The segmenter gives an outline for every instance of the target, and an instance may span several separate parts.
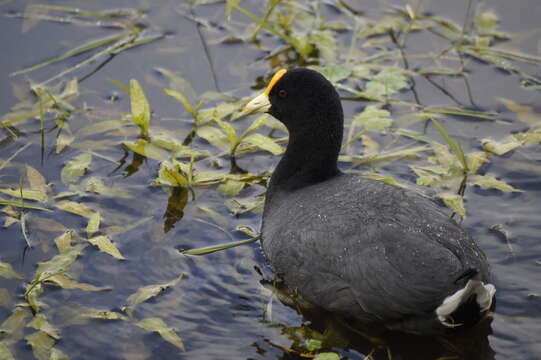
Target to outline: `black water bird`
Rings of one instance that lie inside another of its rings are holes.
[[[289,144],[270,180],[267,191],[262,223],[262,247],[271,265],[288,287],[301,295],[303,299],[326,310],[359,320],[365,324],[381,325],[389,329],[421,334],[445,334],[473,326],[485,316],[493,304],[495,288],[490,282],[489,267],[485,256],[465,230],[453,220],[436,203],[412,191],[355,175],[342,173],[337,166],[343,133],[343,113],[338,94],[332,84],[319,73],[309,69],[300,68],[277,72],[264,92],[246,105],[245,112],[267,112],[283,123],[289,131]]]

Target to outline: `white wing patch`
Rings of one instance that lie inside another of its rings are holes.
[[[494,295],[496,290],[493,284],[485,284],[481,281],[477,280],[469,280],[465,287],[451,295],[445,298],[441,305],[436,309],[436,313],[440,322],[444,325],[450,327],[458,326],[455,324],[447,322],[449,316],[465,301],[474,293],[476,296],[476,300],[483,313],[489,309],[490,309]]]

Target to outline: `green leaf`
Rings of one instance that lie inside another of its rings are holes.
[[[55,339],[49,336],[46,332],[42,331],[38,331],[34,333],[27,336],[26,339],[27,343],[32,347],[32,351],[35,358],[39,360],[50,360],[51,350],[55,343]]]
[[[95,212],[91,217],[86,227],[87,237],[90,238],[98,231],[100,224],[101,216],[99,212]]]
[[[351,76],[352,72],[350,69],[342,65],[336,65],[332,66],[310,66],[310,68],[321,73],[328,80],[334,84]]]
[[[60,287],[64,289],[79,289],[85,291],[98,291],[111,290],[111,287],[99,287],[91,284],[78,282],[66,274],[59,273],[53,276],[48,277],[45,282],[53,283]]]
[[[515,135],[510,135],[498,141],[488,138],[482,139],[481,142],[483,149],[496,155],[501,156],[523,145],[522,141],[520,141]]]
[[[366,88],[365,92],[369,95],[379,97],[384,96],[386,97],[408,87],[407,79],[402,72],[392,69],[384,69],[375,76],[371,81],[366,84]]]
[[[453,193],[449,192],[439,193],[438,195],[444,202],[447,207],[448,207],[456,213],[463,218],[466,216],[466,212],[464,204],[463,199],[460,195]]]
[[[41,281],[44,275],[45,276],[66,272],[75,260],[81,253],[84,248],[86,248],[87,244],[78,244],[78,245],[71,247],[63,252],[55,256],[49,260],[44,262],[40,262],[34,276],[34,281]]]
[[[15,358],[13,356],[13,355],[9,349],[8,345],[2,342],[1,344],[0,342],[0,359],[3,360],[15,360]]]
[[[70,360],[70,358],[60,350],[56,348],[53,347],[51,350],[51,354],[49,360]]]
[[[57,155],[58,154],[68,146],[73,143],[74,139],[75,141],[75,136],[72,135],[71,132],[67,131],[62,131],[58,136],[56,139],[56,147],[55,151]]]
[[[174,98],[180,102],[188,113],[195,119],[197,119],[197,113],[192,106],[188,100],[184,95],[177,91],[170,89],[164,89],[164,92],[168,95]]]
[[[314,360],[340,360],[340,358],[339,354],[332,352],[324,352],[326,353],[321,353],[317,354]]]
[[[60,253],[62,253],[71,248],[71,244],[73,237],[73,231],[71,230],[67,230],[61,235],[57,237],[54,241]]]
[[[321,349],[323,344],[321,340],[313,339],[308,339],[306,342],[306,347],[308,351],[313,352]]]
[[[80,314],[79,315],[84,318],[96,319],[103,320],[128,320],[128,318],[124,315],[118,312],[111,311],[107,311],[95,309],[86,309],[86,311],[85,311]]]
[[[178,93],[184,94],[184,96],[189,102],[193,102],[197,96],[196,92],[193,88],[190,83],[179,74],[161,67],[155,67],[154,69],[169,79],[169,88],[174,91]]]
[[[502,181],[497,179],[491,175],[475,175],[468,178],[471,184],[480,186],[482,188],[492,188],[500,190],[504,192],[522,192],[522,190],[517,189],[510,185]]]
[[[23,330],[27,323],[28,319],[33,316],[27,308],[20,307],[16,307],[12,312],[0,325],[0,334],[2,334],[2,341],[0,344],[5,342],[14,343],[18,341],[22,338],[23,334]]]
[[[67,200],[61,200],[63,201],[58,201],[55,205],[58,209],[75,214],[88,218],[91,218],[94,213],[94,211],[88,207],[80,203],[75,202]]]
[[[125,120],[106,120],[104,121],[98,122],[87,126],[79,130],[76,134],[76,138],[82,138],[98,134],[103,133],[121,128],[129,124],[129,121]]]
[[[360,113],[359,113],[354,117],[353,121],[355,125],[362,126],[368,130],[377,131],[381,131],[389,127],[393,124],[393,120],[390,117],[390,112],[386,110],[382,109],[376,105],[369,105]]]
[[[130,82],[130,93],[131,109],[132,121],[140,127],[142,132],[143,136],[148,136],[148,130],[150,126],[150,119],[151,117],[150,106],[146,97],[144,93],[137,80],[133,79]]]
[[[230,149],[228,138],[221,130],[213,126],[202,126],[195,129],[198,136],[204,139],[208,142],[214,146],[218,148],[226,151]]]
[[[128,297],[128,305],[125,311],[131,316],[136,306],[162,293],[166,290],[176,285],[180,282],[184,275],[182,272],[177,278],[169,282],[163,284],[151,285],[145,286],[138,289],[136,293],[133,294]]]
[[[13,270],[12,266],[8,263],[0,262],[0,276],[6,278],[10,279],[13,278],[22,279],[23,277],[19,274]]]
[[[166,324],[159,318],[154,317],[152,318],[146,318],[136,323],[136,325],[148,331],[158,332],[163,339],[169,342],[175,346],[182,351],[185,351],[184,345],[181,339],[173,328],[168,328]]]
[[[32,200],[44,203],[47,199],[47,194],[44,190],[30,189],[0,189],[0,193],[3,193],[12,197],[20,199],[22,194],[22,198],[28,200]]]
[[[434,125],[439,132],[441,136],[445,139],[447,143],[451,148],[462,165],[464,170],[468,172],[467,163],[464,154],[461,149],[453,140],[439,123],[438,121],[432,118],[431,120]]]
[[[44,332],[51,337],[57,340],[61,339],[60,338],[60,335],[58,331],[58,329],[54,328],[47,320],[45,316],[42,314],[36,314],[33,319],[27,326]]]
[[[255,133],[243,139],[243,142],[245,142],[255,146],[263,150],[270,152],[275,155],[279,155],[283,153],[283,147],[278,144],[271,138],[267,136],[257,133]]]
[[[182,250],[181,253],[185,255],[206,255],[214,252],[221,251],[227,249],[254,242],[260,239],[260,236],[256,236],[256,237],[245,240],[218,245],[200,248],[196,249]]]
[[[82,182],[80,187],[85,191],[116,198],[130,199],[134,197],[133,196],[120,187],[116,187],[106,186],[101,178],[97,177],[91,177],[86,179]]]
[[[226,122],[218,119],[215,119],[216,124],[217,123],[227,136],[229,141],[230,148],[233,149],[234,147],[237,143],[237,137],[235,128],[229,123]]]
[[[224,183],[223,183],[218,186],[218,190],[227,195],[232,196],[236,196],[245,187],[246,183],[242,181],[238,181],[229,179]]]
[[[97,236],[88,240],[90,243],[98,247],[100,251],[104,252],[116,258],[121,260],[125,259],[122,255],[118,249],[112,242],[109,237],[105,236]]]
[[[145,157],[160,161],[169,158],[170,155],[169,152],[143,139],[140,139],[134,142],[127,141],[123,142],[124,145],[134,152]]]
[[[160,170],[159,168],[157,183],[163,185],[185,187],[189,186],[189,181],[185,176],[180,173],[180,168],[174,164],[168,161],[163,161],[160,165]]]
[[[92,161],[92,155],[89,153],[84,153],[68,161],[63,168],[61,172],[61,179],[63,183],[67,185],[72,184],[77,182],[81,176],[83,176],[88,168],[89,168]]]
[[[331,64],[335,62],[337,49],[337,45],[334,33],[330,30],[316,30],[314,31],[310,31],[309,36],[310,41],[314,44],[319,51],[322,56],[326,61],[326,62]]]

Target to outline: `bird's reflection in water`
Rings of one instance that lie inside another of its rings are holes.
[[[342,359],[391,360],[491,360],[495,359],[495,353],[490,346],[488,337],[492,332],[491,326],[492,314],[486,318],[474,327],[452,336],[421,336],[376,328],[369,328],[327,312],[309,306],[296,296],[286,292],[279,282],[271,282],[261,281],[265,288],[271,289],[274,295],[284,304],[300,312],[305,320],[303,326],[291,327],[274,323],[270,326],[280,327],[283,334],[288,336],[292,343],[287,346],[266,340],[267,344],[283,351],[279,359],[305,359],[315,357],[317,352],[335,351],[343,355]],[[321,349],[316,352],[310,352],[306,345],[308,340],[314,338],[321,341]]]

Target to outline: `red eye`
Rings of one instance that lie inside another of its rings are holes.
[[[283,98],[287,97],[288,94],[287,91],[282,89],[281,91],[280,89],[278,93],[279,97]]]

